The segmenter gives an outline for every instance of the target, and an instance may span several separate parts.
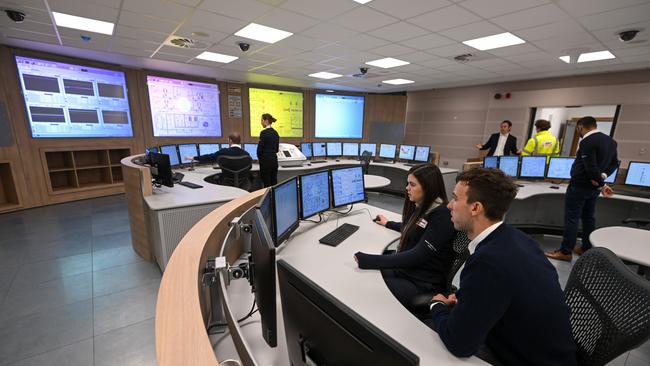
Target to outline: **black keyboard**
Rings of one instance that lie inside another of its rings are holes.
[[[412,167],[416,165],[415,163],[404,163],[405,167],[406,166]]]
[[[345,223],[323,237],[319,241],[320,243],[332,246],[337,246],[346,239],[359,229],[359,226],[354,225]]]
[[[183,180],[184,176],[184,174],[179,172],[174,172],[172,178],[174,182],[181,182]]]
[[[190,188],[195,189],[200,188],[204,187],[203,186],[190,182],[184,181],[180,181],[182,182],[178,182],[177,184]]]
[[[325,163],[328,161],[324,160],[313,160],[309,162],[313,163]]]

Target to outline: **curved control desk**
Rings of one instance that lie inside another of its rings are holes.
[[[609,249],[613,252],[620,258],[640,265],[643,267],[650,267],[650,231],[636,228],[617,226],[596,229],[590,236],[590,240],[593,246],[602,247]]]

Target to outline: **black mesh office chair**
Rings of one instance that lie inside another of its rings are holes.
[[[650,338],[650,282],[638,276],[628,268],[623,263],[613,252],[604,248],[593,248],[581,256],[573,267],[565,289],[565,298],[571,313],[570,317],[573,334],[578,350],[577,355],[578,365],[585,366],[604,365],[625,352],[639,346]]]
[[[468,247],[471,241],[465,232],[458,232],[452,244],[454,253],[452,264],[447,275],[446,292],[448,294],[455,292],[457,289],[452,284],[454,277],[470,255]],[[418,295],[411,299],[409,307],[412,312],[417,315],[428,316],[429,310],[429,304],[432,298],[437,293],[424,293]]]
[[[363,170],[363,174],[368,174],[368,170],[370,163],[372,153],[368,151],[364,151],[361,155],[360,158],[360,162],[362,166]]]
[[[249,155],[235,156],[224,156],[222,155],[217,158],[217,162],[222,170],[218,180],[219,184],[236,187],[250,191],[251,185],[251,176],[252,160]]]

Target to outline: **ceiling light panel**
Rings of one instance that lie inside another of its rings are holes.
[[[333,73],[325,72],[317,72],[319,73],[314,73],[307,75],[310,77],[325,79],[332,79],[337,78],[342,76],[343,75]]]
[[[64,13],[52,12],[56,25],[60,27],[69,28],[92,32],[109,35],[113,35],[114,23],[76,16]]]
[[[382,81],[382,83],[394,85],[398,85],[411,84],[415,82],[412,80],[397,78],[399,79],[394,79]]]
[[[374,66],[382,68],[389,68],[401,66],[410,64],[410,62],[388,57],[389,58],[380,59],[367,62],[365,63],[368,65]]]
[[[524,40],[508,32],[494,35],[461,42],[466,45],[482,51],[505,47],[515,45],[522,44],[526,42]]]
[[[607,50],[604,51],[600,51],[580,54],[577,61],[578,63],[596,61],[611,59],[617,58],[609,51]]]
[[[262,25],[254,23],[251,23],[234,34],[238,36],[263,42],[268,43],[275,43],[292,35],[293,33]]]
[[[205,51],[195,57],[198,59],[222,63],[229,63],[233,61],[238,59],[238,57],[234,56],[227,55],[211,52]]]

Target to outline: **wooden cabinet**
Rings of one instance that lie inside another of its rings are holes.
[[[118,186],[123,184],[123,178],[120,163],[121,159],[130,155],[130,148],[117,148],[95,149],[88,148],[72,150],[64,149],[44,149],[42,152],[45,172],[48,179],[48,189],[50,194],[56,194]]]
[[[20,200],[17,191],[13,172],[11,162],[5,161],[0,161],[0,212],[16,209],[21,206]]]

